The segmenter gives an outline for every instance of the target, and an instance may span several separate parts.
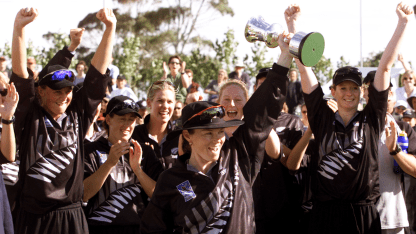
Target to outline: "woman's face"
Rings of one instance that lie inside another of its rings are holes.
[[[168,65],[171,72],[175,71],[177,73],[179,70],[181,66],[179,59],[175,58],[171,59],[171,60]]]
[[[76,68],[76,70],[78,74],[82,74],[84,72],[85,68],[83,64],[79,64]]]
[[[162,90],[158,90],[155,95],[153,99],[153,100],[148,99],[147,104],[150,109],[151,118],[159,121],[160,122],[167,123],[170,119],[172,116],[175,105],[175,95],[173,91],[169,89],[166,89]]]
[[[221,82],[225,81],[226,77],[227,74],[223,71],[220,71],[218,75],[218,83],[223,83]]]
[[[222,147],[225,141],[225,135],[224,128],[217,129],[195,129],[193,134],[188,134],[188,141],[191,145],[192,153],[193,157],[198,157],[197,161],[204,162],[210,162],[218,160],[220,153]]]
[[[302,118],[303,119],[307,119],[307,110],[306,106],[303,106],[301,110]]]
[[[109,133],[112,137],[114,139],[118,141],[118,140],[126,142],[131,138],[135,125],[137,116],[133,113],[127,113],[129,114],[122,115],[122,116],[114,114],[111,118],[108,114],[106,117],[106,123],[108,124],[109,128]]]
[[[402,84],[406,87],[414,87],[415,83],[415,81],[411,75],[409,74],[404,74],[402,78]]]
[[[224,116],[224,120],[226,121],[234,119],[239,119],[240,121],[243,117],[243,108],[247,101],[245,95],[245,93],[243,89],[237,85],[229,85],[223,89],[221,97],[221,100],[219,100],[219,103],[225,107],[226,115]]]

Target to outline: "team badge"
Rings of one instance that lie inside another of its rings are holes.
[[[187,180],[176,186],[178,190],[184,198],[186,202],[196,197],[196,195],[193,190],[189,181],[190,180]]]
[[[178,147],[174,147],[176,148],[172,148],[171,151],[171,157],[175,159],[177,159],[178,155]]]

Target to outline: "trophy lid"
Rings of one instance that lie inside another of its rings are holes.
[[[324,51],[325,43],[323,36],[320,33],[316,32],[312,32],[303,38],[301,43],[300,44],[302,48],[299,48],[300,55],[299,58],[302,64],[303,64],[308,67],[314,66],[318,63],[322,56]]]

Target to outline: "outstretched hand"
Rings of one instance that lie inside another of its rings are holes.
[[[393,121],[390,121],[389,126],[390,124],[391,133],[388,127],[387,129],[386,127],[385,131],[386,137],[386,141],[385,143],[387,147],[390,152],[394,151],[396,149],[397,139],[397,134],[395,125]]]
[[[117,20],[114,13],[113,14],[113,10],[108,8],[104,8],[97,12],[96,17],[108,27],[115,26],[117,22]]]
[[[296,4],[291,4],[285,11],[284,16],[290,33],[296,33],[296,29],[295,25],[297,21],[301,14],[301,12],[300,7]]]
[[[14,114],[19,100],[19,96],[13,83],[11,83],[7,88],[7,95],[4,97],[0,97],[0,111],[1,117],[7,120],[11,120]]]
[[[285,31],[278,36],[278,43],[280,48],[282,52],[282,54],[286,52],[290,54],[289,51],[289,45],[290,41],[293,36],[294,35]]]
[[[133,150],[133,147],[130,147],[130,158],[129,162],[131,167],[133,170],[134,171],[141,169],[142,153],[142,149],[139,143],[136,141],[132,139],[131,141],[132,141],[134,148]]]
[[[413,14],[414,13],[412,9],[409,5],[405,4],[402,2],[400,3],[399,3],[396,9],[396,12],[399,18],[399,20],[405,20],[406,22],[409,21]]]
[[[75,51],[75,50],[80,44],[81,43],[83,34],[85,30],[85,28],[77,28],[75,29],[71,29],[70,31],[70,35],[71,43],[69,47],[67,48],[71,51]]]
[[[34,8],[22,8],[17,14],[15,20],[15,27],[19,27],[22,28],[26,26],[28,24],[32,22],[36,19],[39,14],[38,10]]]

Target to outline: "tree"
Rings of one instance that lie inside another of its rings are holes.
[[[337,61],[337,68],[341,68],[346,66],[350,66],[350,63],[346,61],[345,60],[343,56],[341,56],[340,59],[340,61]]]
[[[259,42],[255,42],[252,46],[251,51],[252,51],[252,55],[246,55],[244,59],[245,66],[246,64],[245,71],[252,77],[256,76],[258,72],[261,68],[270,67],[272,67],[273,63],[273,58],[268,61],[266,61],[266,55],[268,48],[264,43]],[[249,57],[251,57],[251,61],[250,63]]]
[[[316,65],[312,67],[312,69],[314,72],[317,78],[320,83],[324,84],[331,80],[333,75],[333,72],[332,63],[330,59],[325,58],[325,56],[322,56],[322,57]]]
[[[232,65],[236,62],[237,58],[235,55],[239,43],[235,41],[234,30],[229,29],[225,34],[225,39],[219,43],[218,38],[215,43],[212,47],[215,53],[216,53],[215,58],[218,62],[222,64],[224,68],[227,72],[230,72]]]

